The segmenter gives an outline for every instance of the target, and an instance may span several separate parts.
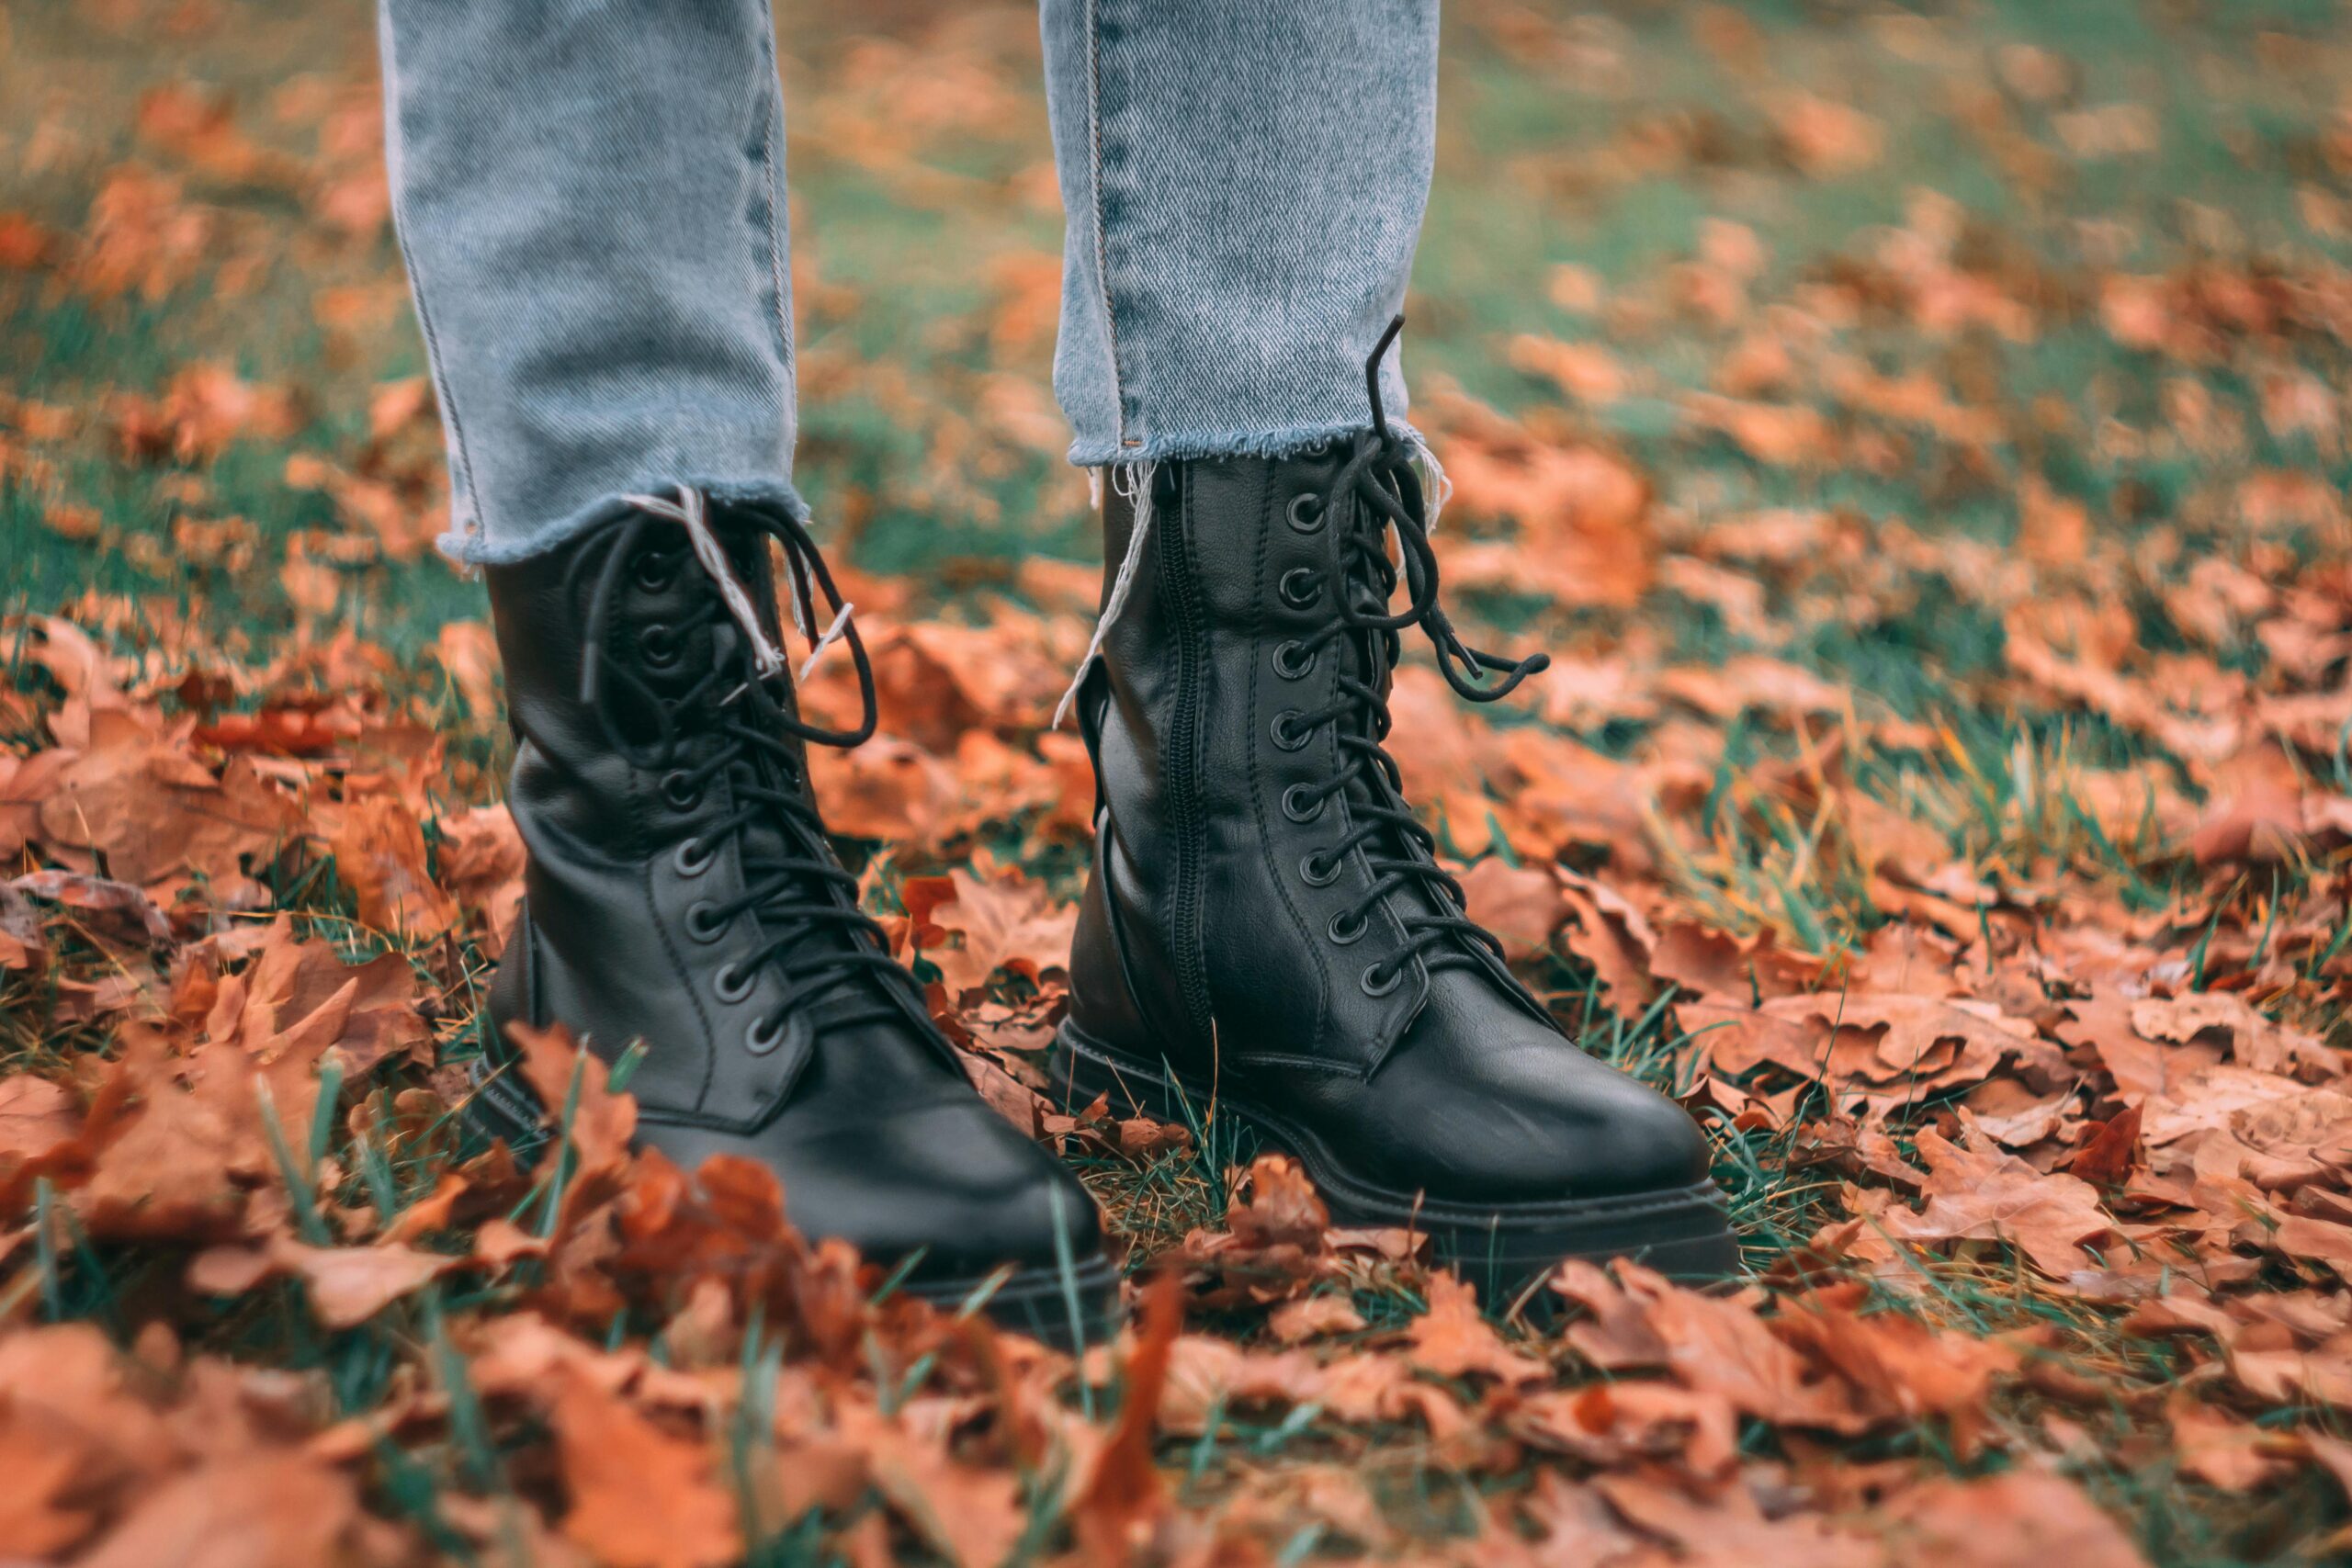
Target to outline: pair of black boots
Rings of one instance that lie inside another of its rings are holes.
[[[1506,967],[1405,803],[1390,757],[1385,695],[1405,628],[1422,627],[1455,688],[1477,701],[1503,694],[1526,670],[1464,648],[1441,611],[1420,491],[1404,438],[1379,424],[1320,451],[1280,459],[1217,458],[1158,464],[1146,495],[1105,502],[1106,608],[1123,560],[1130,578],[1078,703],[1097,783],[1097,845],[1071,961],[1071,1001],[1051,1069],[1061,1097],[1174,1119],[1216,1105],[1302,1163],[1341,1224],[1414,1227],[1494,1297],[1568,1257],[1634,1256],[1677,1275],[1727,1272],[1737,1254],[1701,1132],[1674,1103],[1580,1052]],[[830,732],[802,719],[780,659],[775,548],[804,629],[839,606],[828,572],[801,525],[774,511],[694,505],[636,510],[553,554],[489,573],[517,750],[509,804],[529,851],[526,908],[490,1000],[492,1023],[565,1021],[606,1058],[644,1043],[633,1082],[643,1137],[690,1169],[717,1152],[753,1158],[778,1173],[796,1224],[903,1269],[904,1288],[947,1303],[989,1285],[993,1314],[1060,1342],[1100,1340],[1118,1301],[1095,1203],[1071,1174],[978,1099],[832,852],[807,783],[806,745],[854,745],[875,728],[873,679],[853,622],[842,627],[866,705],[857,729]],[[522,1135],[537,1117],[492,1052],[474,1109],[500,1130]]]

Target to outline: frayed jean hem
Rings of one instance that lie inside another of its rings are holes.
[[[673,496],[681,486],[701,491],[713,502],[763,503],[779,507],[799,522],[808,522],[811,512],[790,481],[773,478],[738,479],[655,477],[625,487],[560,519],[533,527],[526,538],[492,537],[482,530],[452,530],[435,540],[439,550],[453,562],[468,567],[508,565],[558,550],[582,536],[632,510],[629,495]]]
[[[1369,418],[1254,431],[1246,430],[1209,434],[1186,434],[1154,438],[1136,446],[1110,445],[1082,439],[1073,444],[1068,455],[1069,463],[1081,468],[1105,468],[1166,461],[1227,457],[1284,458],[1351,438],[1371,425]],[[1388,425],[1418,448],[1426,449],[1426,441],[1408,422],[1392,415]]]

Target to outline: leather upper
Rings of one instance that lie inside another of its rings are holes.
[[[1081,694],[1081,717],[1096,766],[1101,807],[1095,871],[1082,906],[1072,970],[1072,1023],[1102,1044],[1223,1086],[1284,1118],[1384,1188],[1458,1201],[1529,1202],[1686,1187],[1707,1175],[1705,1141],[1680,1108],[1576,1048],[1489,948],[1469,938],[1416,945],[1414,922],[1463,914],[1431,877],[1383,875],[1377,861],[1430,863],[1420,844],[1386,829],[1336,860],[1329,852],[1376,807],[1398,804],[1362,779],[1317,803],[1311,797],[1355,756],[1340,737],[1379,741],[1351,717],[1301,732],[1300,717],[1349,706],[1343,674],[1385,694],[1388,653],[1377,630],[1327,637],[1310,658],[1300,651],[1333,617],[1331,596],[1350,590],[1347,531],[1385,526],[1332,489],[1346,454],[1340,448],[1285,458],[1196,460],[1159,467],[1135,582]],[[1113,496],[1106,503],[1106,560],[1118,562],[1135,525],[1131,505]]]
[[[516,747],[508,802],[528,852],[526,914],[492,990],[492,1021],[564,1021],[607,1060],[641,1040],[647,1049],[628,1086],[639,1102],[641,1136],[691,1169],[715,1152],[752,1157],[777,1171],[795,1223],[810,1235],[844,1236],[883,1260],[926,1249],[919,1276],[944,1277],[1100,1252],[1099,1218],[1091,1200],[1053,1157],[982,1102],[926,1013],[915,982],[896,965],[852,968],[810,994],[789,972],[817,951],[876,951],[851,919],[796,917],[796,903],[854,908],[854,893],[809,879],[724,921],[707,918],[775,875],[765,868],[792,858],[836,865],[829,844],[789,812],[765,810],[745,790],[782,791],[806,803],[805,750],[794,741],[708,770],[725,724],[758,710],[739,690],[748,669],[742,632],[711,606],[716,592],[678,529],[657,526],[611,575],[579,553],[620,547],[609,534],[488,574]],[[732,535],[729,555],[774,637],[775,587],[765,534]],[[581,686],[600,576],[616,594],[594,655],[606,662],[598,700],[583,700]],[[783,716],[793,713],[787,680],[762,686]],[[730,833],[717,830],[741,814],[754,818]]]

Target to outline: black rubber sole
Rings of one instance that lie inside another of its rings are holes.
[[[1722,1192],[1711,1180],[1653,1193],[1510,1206],[1464,1206],[1384,1189],[1375,1180],[1346,1168],[1311,1133],[1227,1091],[1216,1098],[1217,1111],[1248,1124],[1265,1149],[1296,1157],[1322,1197],[1336,1225],[1406,1228],[1430,1238],[1437,1258],[1480,1288],[1482,1301],[1505,1306],[1565,1259],[1631,1258],[1670,1277],[1687,1280],[1718,1280],[1739,1270],[1739,1251]],[[1194,1122],[1210,1100],[1206,1089],[1170,1071],[1164,1062],[1147,1066],[1063,1023],[1048,1060],[1052,1091],[1073,1114],[1107,1092],[1114,1114],[1145,1114],[1180,1124]],[[1539,1290],[1526,1303],[1529,1313],[1543,1315],[1557,1303]]]
[[[1110,1341],[1123,1320],[1120,1269],[1108,1257],[1099,1253],[1091,1258],[959,1279],[902,1280],[898,1292],[924,1301],[944,1313],[958,1313],[980,1296],[979,1310],[999,1326],[1028,1334],[1055,1348],[1074,1351]],[[505,1140],[526,1168],[535,1165],[549,1136],[535,1096],[510,1074],[491,1072],[479,1057],[467,1067],[473,1090],[460,1114],[483,1135]]]

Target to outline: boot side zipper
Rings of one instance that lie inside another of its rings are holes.
[[[1204,815],[1200,797],[1201,726],[1204,616],[1191,567],[1186,526],[1188,509],[1182,503],[1181,499],[1159,527],[1161,570],[1177,631],[1178,676],[1175,710],[1170,726],[1165,756],[1169,814],[1178,850],[1170,922],[1170,946],[1193,1043],[1202,1044],[1213,1038],[1213,1010],[1203,944],[1203,910],[1205,862]]]

